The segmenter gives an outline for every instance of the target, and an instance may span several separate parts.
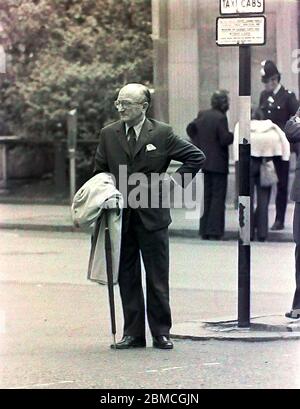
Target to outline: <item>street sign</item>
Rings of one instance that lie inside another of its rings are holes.
[[[220,14],[249,14],[264,13],[265,5],[265,1],[263,0],[220,0]]]
[[[254,16],[252,17],[218,17],[216,21],[216,42],[218,46],[230,46],[253,45],[264,45],[266,41],[266,20],[265,16]]]

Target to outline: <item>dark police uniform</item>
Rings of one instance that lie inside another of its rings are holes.
[[[287,121],[295,114],[299,106],[299,103],[294,93],[286,89],[282,86],[276,94],[265,91],[261,92],[259,104],[264,114],[266,119],[269,119],[283,130]],[[279,157],[274,159],[274,163],[278,177],[276,204],[276,221],[284,224],[287,202],[289,167],[289,161],[284,161]],[[297,145],[291,150],[297,153]]]

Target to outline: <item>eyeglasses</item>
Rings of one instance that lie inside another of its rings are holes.
[[[114,105],[116,109],[120,109],[118,108],[122,107],[126,109],[132,107],[134,105],[141,105],[144,103],[142,102],[133,102],[125,100],[119,101],[120,100],[116,100],[115,102],[114,100]]]

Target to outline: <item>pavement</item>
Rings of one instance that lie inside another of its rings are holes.
[[[83,231],[73,226],[70,211],[70,207],[66,205],[8,204],[0,204],[0,228],[5,229],[17,230],[48,231],[79,233]],[[192,339],[235,339],[246,340],[275,339],[295,338],[300,337],[300,333],[296,334],[290,331],[289,323],[285,323],[280,315],[276,324],[277,331],[270,331],[270,325],[267,324],[271,317],[265,317],[263,326],[256,331],[246,332],[237,327],[236,323],[233,323],[231,327],[222,328],[223,322],[219,323],[218,334],[216,331],[216,327],[210,328],[207,323],[200,320],[183,322],[174,327],[172,334],[175,338]],[[199,209],[171,209],[173,221],[170,228],[170,237],[179,237],[192,239],[197,243],[202,241],[198,236]],[[292,223],[293,205],[288,205],[285,230],[278,232],[270,232],[269,242],[292,242]],[[226,233],[225,240],[237,240],[238,229],[237,220],[237,211],[232,207],[228,206],[226,214]],[[274,218],[275,206],[270,205],[270,220]],[[84,232],[89,233],[89,229]],[[232,322],[232,318],[228,320]],[[281,330],[284,326],[285,330]]]
[[[203,340],[229,340],[249,342],[261,342],[281,340],[300,340],[300,319],[296,320],[288,319],[282,315],[273,315],[251,316],[251,324],[247,327],[239,327],[237,320],[232,318],[201,320],[197,320],[189,321],[174,325],[172,329],[172,337],[176,339],[188,339],[196,341]]]
[[[30,204],[8,204],[0,203],[0,228],[45,231],[78,232],[78,228],[74,227],[71,218],[70,209],[69,205]],[[173,221],[170,227],[170,236],[199,239],[198,230],[200,209],[172,209],[171,211]],[[285,228],[283,231],[275,232],[270,231],[268,240],[272,242],[292,242],[293,238],[292,234],[293,204],[288,204]],[[238,216],[237,211],[233,206],[227,205],[226,215],[225,240],[236,240],[238,237]],[[271,225],[275,216],[275,205],[270,205],[269,219]]]
[[[111,342],[109,312],[107,300],[107,288],[87,281],[86,273],[90,239],[88,234],[79,232],[8,230],[2,229],[0,237],[0,388],[5,389],[131,389],[210,388],[214,389],[235,388],[300,388],[300,340],[290,341],[279,339],[275,342],[257,342],[247,343],[236,340],[204,340],[174,339],[175,348],[171,352],[153,349],[149,329],[147,333],[147,348],[133,351],[114,351],[109,348]],[[173,329],[188,321],[210,320],[236,316],[237,290],[237,247],[234,241],[207,242],[173,236],[170,241],[170,286]],[[294,287],[294,243],[252,243],[251,316],[282,316],[290,306]],[[122,313],[118,289],[116,290],[117,336],[122,336]]]

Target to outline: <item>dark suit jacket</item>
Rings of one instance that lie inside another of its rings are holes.
[[[296,117],[295,116],[288,120],[287,122],[284,130],[289,141],[292,144],[300,142],[300,123],[295,122]],[[300,202],[300,156],[298,156],[296,165],[295,176],[291,192],[291,200],[295,201],[296,202]]]
[[[216,172],[226,174],[228,173],[228,165],[229,157],[228,146],[233,143],[233,134],[229,131],[227,118],[225,114],[218,110],[214,109],[212,109],[205,111],[200,111],[197,118],[187,126],[187,132],[194,144],[203,151],[206,156],[206,160],[203,167],[203,171]]]
[[[150,119],[146,119],[139,136],[133,158],[130,157],[130,153],[126,136],[124,123],[120,121],[114,123],[102,129],[100,133],[100,141],[96,152],[94,174],[101,172],[109,172],[115,177],[117,187],[123,195],[127,206],[127,196],[138,184],[130,186],[127,184],[128,193],[124,192],[124,186],[119,177],[119,165],[127,165],[128,177],[133,174],[138,172],[143,174],[149,181],[152,173],[157,173],[161,174],[166,172],[171,160],[175,160],[183,163],[175,173],[182,176],[187,173],[191,173],[193,178],[202,166],[205,159],[204,154],[189,142],[174,135],[171,127],[167,124]],[[164,199],[160,197],[158,208],[140,207],[137,210],[144,225],[148,230],[157,230],[166,227],[171,223],[170,208],[162,208],[161,204]],[[151,191],[157,189],[157,185],[148,183],[146,187],[148,194],[149,202],[151,197]],[[129,217],[125,208],[123,229],[126,230]],[[148,151],[145,146],[152,144],[157,149]],[[161,197],[162,191],[162,182],[159,182],[159,194]]]

